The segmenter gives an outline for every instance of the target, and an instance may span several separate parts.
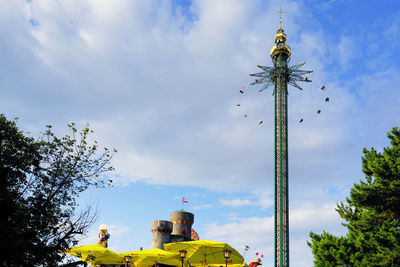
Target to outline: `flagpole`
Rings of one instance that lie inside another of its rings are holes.
[[[242,255],[243,257],[243,259],[246,253],[249,249],[250,247],[247,245],[245,245],[245,249],[243,255]]]
[[[183,208],[183,204],[185,203],[189,203],[183,196],[182,198],[182,211],[184,211]]]

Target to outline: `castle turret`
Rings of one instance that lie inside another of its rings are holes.
[[[191,240],[191,228],[194,222],[194,214],[181,210],[183,211],[178,211],[171,213],[170,218],[171,221],[173,225],[172,235],[176,237],[181,236],[183,240],[181,241],[187,241]]]
[[[151,231],[153,234],[152,244],[152,248],[164,249],[164,245],[165,243],[169,243],[171,240],[171,234],[173,227],[172,223],[170,221],[160,220],[156,220],[158,221],[153,221],[151,225]]]

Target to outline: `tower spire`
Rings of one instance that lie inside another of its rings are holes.
[[[281,9],[283,8],[280,8],[280,28],[278,29],[282,29],[282,13],[284,13],[286,12]]]

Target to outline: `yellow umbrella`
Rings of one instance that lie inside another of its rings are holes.
[[[159,249],[149,249],[151,250],[147,250],[135,251],[122,253],[118,254],[123,257],[128,255],[132,257],[132,263],[136,266],[138,267],[151,266],[158,263],[161,264],[173,265],[177,265],[180,264],[180,260],[179,255],[177,252],[171,252]]]
[[[209,266],[213,265],[218,266],[225,266],[226,262],[226,258],[224,256],[224,251],[231,251],[230,257],[228,259],[228,266],[232,267],[237,264],[240,266],[244,266],[245,265],[243,257],[232,247],[225,243],[218,242],[206,240],[199,241],[193,241],[173,243],[164,244],[164,248],[168,251],[173,251],[178,252],[182,250],[188,251],[187,252],[185,260],[190,263],[191,266]]]
[[[62,253],[69,254],[75,256],[79,258],[83,261],[93,264],[123,264],[123,256],[120,255],[110,250],[99,245],[87,245],[83,246],[73,247],[68,250]]]

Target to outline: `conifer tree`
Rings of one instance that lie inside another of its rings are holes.
[[[364,147],[362,161],[362,168],[365,178],[351,188],[350,197],[346,198],[346,202],[338,204],[336,210],[344,221],[343,225],[348,229],[347,236],[340,237],[324,232],[320,234],[310,233],[311,242],[307,242],[312,249],[314,256],[314,262],[316,266],[400,266],[400,149],[400,130],[396,126],[388,135],[391,146],[385,148],[382,154],[372,148],[368,150]]]

